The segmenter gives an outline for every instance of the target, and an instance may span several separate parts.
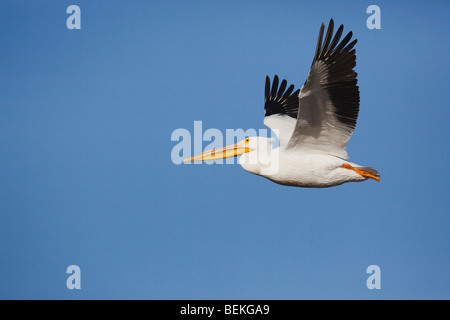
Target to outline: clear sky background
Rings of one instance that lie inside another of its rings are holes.
[[[449,12],[449,1],[168,1],[27,1],[7,0],[0,3],[0,299],[450,299],[450,212],[449,181],[450,177]],[[380,170],[382,182],[351,183],[328,189],[306,189],[281,186],[244,171],[239,165],[174,165],[171,160],[172,131],[182,127],[193,133],[194,120],[203,120],[203,129],[263,129],[264,77],[277,74],[300,88],[306,78],[316,46],[319,26],[332,18],[357,37],[357,68],[361,97],[361,109],[358,124],[348,148],[351,161]],[[81,268],[81,290],[66,289],[66,267],[75,264]],[[81,7],[81,30],[66,29],[67,7],[73,3]],[[368,30],[366,8],[373,3],[381,7],[381,30]],[[366,268],[375,264],[381,268],[381,290],[368,290]]]

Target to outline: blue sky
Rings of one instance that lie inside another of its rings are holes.
[[[450,299],[450,229],[449,166],[449,32],[449,2],[387,1],[27,1],[0,1],[0,86],[0,299]],[[172,131],[181,127],[193,132],[194,121],[202,120],[204,129],[263,129],[264,76],[277,74],[299,88],[306,78],[313,56],[320,24],[332,18],[357,37],[357,68],[361,97],[361,109],[356,130],[347,147],[352,161],[379,169],[383,182],[351,183],[328,189],[306,189],[281,186],[246,172],[238,165],[174,165],[171,160]],[[73,3],[81,7],[81,30],[66,29],[67,7]],[[374,264],[381,268],[381,290],[366,289],[366,268]],[[381,8],[381,30],[368,30],[366,8],[373,3]],[[68,290],[66,267],[77,264],[81,270],[81,290]]]

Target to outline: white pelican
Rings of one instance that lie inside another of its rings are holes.
[[[350,32],[340,41],[343,30],[342,24],[333,37],[334,22],[331,18],[324,40],[323,39],[325,25],[321,24],[315,55],[307,78],[301,89],[294,92],[294,84],[287,88],[287,81],[283,80],[279,86],[279,79],[276,74],[270,87],[270,78],[266,76],[265,93],[265,113],[264,124],[278,134],[279,148],[272,148],[271,139],[262,137],[249,137],[236,144],[219,149],[206,151],[199,155],[184,160],[184,161],[209,160],[241,155],[239,163],[246,171],[259,175],[279,184],[291,186],[319,188],[336,186],[348,182],[356,182],[372,179],[380,182],[378,172],[370,167],[362,166],[347,161],[346,145],[351,136],[356,125],[359,109],[359,89],[357,85],[357,74],[353,69],[356,65],[355,45],[356,39],[351,42],[352,32]]]

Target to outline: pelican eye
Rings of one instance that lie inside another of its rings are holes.
[[[249,143],[250,139],[251,138],[246,138],[244,142],[245,144]]]

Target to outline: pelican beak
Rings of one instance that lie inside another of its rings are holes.
[[[244,145],[246,144],[245,140],[244,140],[236,144],[217,149],[206,151],[198,155],[188,158],[184,159],[183,162],[199,161],[212,160],[224,158],[233,157],[255,150]]]

